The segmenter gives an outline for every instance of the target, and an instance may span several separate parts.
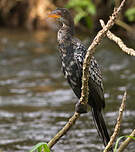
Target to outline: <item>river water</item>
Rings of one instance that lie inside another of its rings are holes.
[[[51,31],[41,31],[31,32],[19,30],[15,30],[1,29],[0,32],[0,149],[4,152],[26,152],[30,150],[32,146],[40,142],[48,142],[64,125],[73,114],[76,101],[77,101],[75,96],[65,80],[61,71],[58,50],[57,52],[56,35]],[[132,57],[120,51],[120,49],[112,42],[106,39],[105,39],[98,48],[95,55],[101,67],[104,79],[106,106],[104,111],[104,115],[110,134],[112,133],[115,125],[118,114],[118,111],[125,88],[128,94],[123,120],[119,136],[128,135],[135,127],[135,57]],[[53,148],[53,152],[97,152],[102,151],[103,145],[97,133],[91,115],[91,111],[89,113],[82,115],[72,128]],[[132,142],[128,147],[126,151],[135,152],[135,142]],[[131,46],[135,48],[134,43],[126,42]]]

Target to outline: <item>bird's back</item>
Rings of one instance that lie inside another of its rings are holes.
[[[75,38],[73,38],[69,41],[67,41],[59,45],[59,49],[61,53],[62,63],[62,69],[64,74],[68,81],[68,82],[73,90],[77,97],[80,98],[81,94],[82,78],[82,71],[83,63],[86,53],[87,49],[86,48],[81,42],[81,41]],[[105,104],[104,99],[103,87],[102,78],[101,72],[98,64],[94,57],[92,57],[91,60],[89,71],[89,81],[88,83],[90,95],[89,94],[89,99],[88,103],[92,106],[100,109],[104,108]],[[64,53],[65,52],[67,53]]]

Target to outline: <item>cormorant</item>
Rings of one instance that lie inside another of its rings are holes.
[[[58,8],[52,12],[47,16],[52,17],[58,19],[58,20],[60,24],[60,28],[57,35],[58,47],[61,59],[62,66],[62,70],[64,74],[64,75],[72,89],[76,96],[77,96],[79,100],[81,96],[82,78],[82,71],[83,63],[87,50],[86,48],[79,39],[75,38],[74,37],[74,24],[73,19],[68,9],[64,8]],[[101,72],[98,64],[94,56],[92,56],[90,65],[89,70],[89,79],[88,84],[90,95],[89,93],[88,100],[88,105],[90,105],[92,111],[92,115],[98,132],[103,141],[105,147],[110,140],[110,139],[104,119],[101,112],[102,110],[105,106],[104,92]],[[88,110],[84,107],[81,107],[79,101],[76,105],[76,111],[79,113],[84,113]]]

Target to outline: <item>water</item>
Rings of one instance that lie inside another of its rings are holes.
[[[63,77],[60,66],[59,56],[56,47],[56,35],[50,31],[42,31],[30,32],[19,30],[9,30],[1,29],[0,32],[0,149],[4,152],[26,152],[30,150],[32,146],[42,141],[48,142],[64,125],[74,112],[74,106],[76,102],[76,98]],[[135,127],[135,106],[134,102],[135,94],[135,58],[127,55],[119,50],[119,48],[113,43],[106,39],[98,49],[96,53],[96,56],[101,66],[103,72],[106,103],[106,107],[104,111],[104,115],[110,132],[112,133],[118,115],[118,111],[124,91],[126,88],[128,93],[128,98],[126,102],[126,108],[123,119],[121,130],[119,136],[128,135]],[[53,148],[53,152],[91,152],[102,151],[103,145],[99,138],[91,117],[91,113],[88,113],[81,116],[74,126],[72,128]],[[133,142],[128,146],[127,151],[134,152],[135,146],[135,142]]]

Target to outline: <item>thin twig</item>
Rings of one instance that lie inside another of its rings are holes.
[[[118,152],[122,152],[128,145],[133,139],[129,137],[123,142],[122,143],[118,149]],[[129,136],[135,137],[135,128]]]
[[[71,117],[67,123],[54,137],[49,141],[48,146],[49,148],[53,147],[54,143],[55,145],[59,139],[65,134],[67,134],[65,133],[69,130],[79,117],[80,115],[80,114],[75,112],[73,116]]]
[[[88,95],[88,72],[90,64],[90,60],[92,56],[95,51],[95,49],[100,43],[102,39],[105,35],[108,30],[113,26],[126,0],[123,0],[121,4],[118,9],[115,9],[106,26],[100,31],[99,31],[97,35],[90,46],[87,51],[87,54],[86,54],[83,66],[83,70],[82,83],[82,91],[80,100],[81,104],[85,104],[87,103]],[[51,140],[48,144],[49,148],[52,148],[55,143],[68,131],[78,118],[79,118],[80,114],[75,112],[73,116],[72,116],[68,122],[63,128],[63,129],[59,131],[53,139],[51,139]]]
[[[113,134],[110,139],[109,143],[107,145],[104,150],[104,152],[108,152],[109,150],[112,146],[114,141],[117,136],[120,129],[120,127],[122,119],[123,112],[125,108],[125,103],[127,94],[125,90],[125,93],[124,93],[121,105],[119,109],[119,114],[117,120],[117,122],[115,126]]]
[[[112,33],[113,32],[108,31],[107,33],[107,37],[111,40],[113,40],[117,45],[118,43],[118,45],[121,49],[123,51],[128,54],[132,56],[135,56],[135,50],[131,48],[129,48],[125,45],[121,39]],[[102,20],[100,20],[101,26],[104,27],[105,25],[104,21]]]
[[[83,67],[82,85],[82,89],[80,101],[81,104],[87,104],[89,91],[88,88],[88,81],[89,73],[88,75],[89,71],[90,63],[91,58],[95,51],[96,47],[100,44],[101,40],[105,37],[105,35],[110,28],[115,24],[116,20],[117,19],[120,12],[122,8],[123,7],[126,0],[123,0],[120,5],[119,8],[115,9],[114,10],[113,14],[112,15],[107,23],[103,28],[104,29],[100,30],[94,39],[92,43],[89,48],[88,47],[87,53],[84,60]]]

